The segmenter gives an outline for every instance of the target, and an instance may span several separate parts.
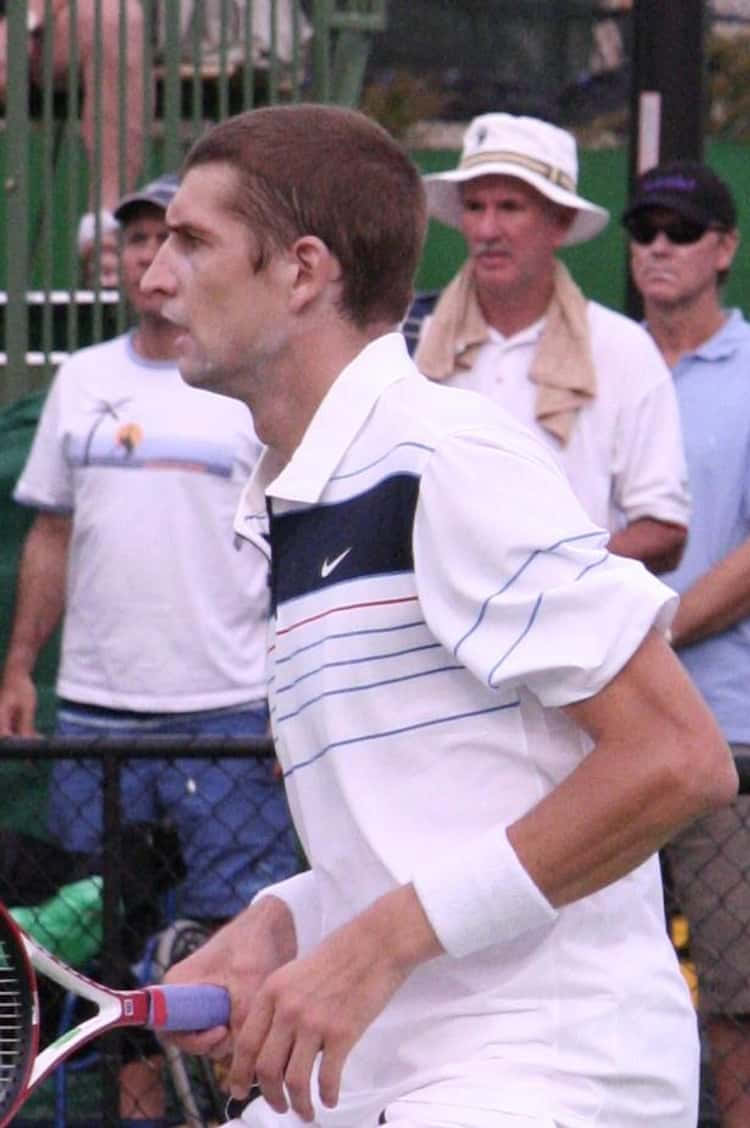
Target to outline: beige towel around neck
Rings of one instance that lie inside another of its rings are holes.
[[[540,425],[559,439],[563,446],[568,443],[579,409],[596,394],[596,377],[590,345],[586,299],[563,264],[558,261],[556,265],[553,296],[547,311],[541,337],[529,373],[529,379],[538,386],[534,415]],[[420,341],[415,354],[415,363],[425,375],[436,381],[446,380],[456,369],[469,369],[474,365],[479,348],[489,337],[488,326],[480,309],[470,263],[468,261],[441,295],[426,333]]]

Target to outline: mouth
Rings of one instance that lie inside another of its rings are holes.
[[[507,260],[511,257],[508,249],[504,247],[496,245],[481,244],[474,248],[473,255],[475,259],[486,263],[490,263]]]
[[[168,302],[161,307],[161,316],[175,329],[179,331],[175,336],[174,341],[174,346],[178,351],[183,352],[187,349],[190,333],[188,328],[184,321],[173,311],[169,309]]]
[[[673,272],[662,269],[655,268],[645,270],[643,275],[644,281],[653,282],[671,282],[675,280],[675,276]]]
[[[178,316],[170,307],[170,302],[167,300],[163,302],[161,309],[162,316],[176,327],[180,328],[184,328]]]

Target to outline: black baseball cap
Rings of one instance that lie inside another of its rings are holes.
[[[727,184],[707,166],[698,162],[683,160],[657,166],[649,170],[638,179],[632,201],[622,217],[624,223],[635,214],[650,208],[663,208],[668,209],[687,219],[708,227],[714,225],[730,230],[736,226],[737,212],[734,198]]]
[[[141,188],[123,197],[118,204],[113,213],[116,220],[122,223],[126,222],[129,212],[141,205],[152,205],[165,210],[178,190],[179,186],[179,176],[175,171],[164,174],[145,185]]]

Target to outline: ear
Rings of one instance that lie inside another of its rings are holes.
[[[322,240],[315,236],[305,235],[296,240],[288,252],[293,272],[291,294],[291,307],[297,312],[301,311],[311,302],[316,300],[330,284],[338,282],[341,276],[341,267],[337,259]]]
[[[718,255],[719,259],[718,266],[718,271],[724,271],[730,268],[740,243],[740,235],[737,228],[727,231],[721,231],[718,246]]]
[[[555,204],[552,205],[553,210],[555,234],[554,243],[555,249],[562,247],[577,214],[577,209]]]

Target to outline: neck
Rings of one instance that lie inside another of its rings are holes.
[[[533,324],[546,314],[554,293],[555,285],[555,262],[547,271],[535,278],[523,281],[522,285],[504,290],[477,283],[477,296],[480,308],[487,323],[504,337],[510,337]]]
[[[700,301],[684,307],[651,302],[645,302],[645,315],[649,330],[669,367],[673,369],[681,357],[693,351],[707,341],[722,327],[728,316],[719,303],[718,293],[713,291]]]
[[[167,361],[176,359],[175,342],[181,331],[177,326],[158,315],[144,314],[139,320],[133,335],[133,346],[137,355],[148,360]]]
[[[306,430],[327,393],[342,371],[370,342],[394,327],[382,325],[361,330],[338,322],[329,332],[324,329],[301,334],[295,338],[285,356],[276,360],[272,371],[266,370],[262,380],[253,381],[254,395],[246,401],[252,413],[257,432],[263,441],[277,453],[284,463],[288,462],[301,442]]]

